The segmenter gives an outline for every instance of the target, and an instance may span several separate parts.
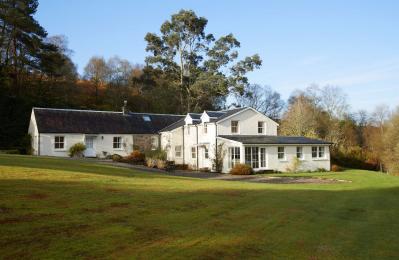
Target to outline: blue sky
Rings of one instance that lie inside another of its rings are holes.
[[[232,32],[241,43],[240,57],[258,53],[264,61],[261,69],[248,75],[251,82],[270,86],[282,94],[284,99],[288,98],[291,92],[296,89],[302,89],[313,83],[321,85],[331,84],[341,87],[348,95],[349,102],[353,110],[365,109],[371,111],[377,104],[386,104],[393,108],[399,104],[399,1],[217,1],[178,1],[84,0],[39,0],[39,7],[36,17],[50,35],[62,34],[68,37],[70,48],[74,51],[73,60],[81,71],[91,56],[98,55],[108,58],[116,55],[132,62],[142,64],[146,55],[144,37],[147,32],[158,32],[161,24],[173,14],[181,9],[193,9],[198,15],[208,18],[207,32],[218,37]]]

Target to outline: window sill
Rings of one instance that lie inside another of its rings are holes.
[[[288,160],[286,159],[278,159],[280,163],[281,162],[288,162]]]
[[[114,151],[123,151],[123,149],[121,148],[113,148]]]
[[[66,149],[54,149],[54,152],[65,152],[68,150]]]
[[[312,158],[313,161],[328,161],[328,159],[326,158]]]

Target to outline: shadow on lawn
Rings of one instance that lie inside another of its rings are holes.
[[[42,180],[4,180],[0,181],[0,250],[5,258],[51,257],[56,258],[117,258],[122,257],[161,258],[181,257],[214,259],[259,257],[270,258],[294,257],[299,258],[374,258],[399,257],[395,242],[399,231],[398,219],[399,213],[399,188],[364,189],[340,191],[306,190],[245,190],[217,187],[206,190],[169,190],[165,191],[134,183],[121,186],[117,184],[107,185],[85,182],[66,182]]]

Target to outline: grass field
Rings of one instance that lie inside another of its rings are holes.
[[[306,259],[389,259],[399,258],[399,178],[373,172],[350,170],[340,173],[329,173],[295,174],[346,180],[353,182],[332,184],[270,184],[235,182],[172,177],[95,164],[91,162],[9,155],[0,155],[0,258],[14,259],[19,258],[128,258],[163,259],[178,258],[215,259],[227,258]]]

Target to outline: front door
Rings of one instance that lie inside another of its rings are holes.
[[[96,157],[96,153],[94,147],[94,136],[86,136],[85,141],[86,150],[85,151],[85,157]]]

